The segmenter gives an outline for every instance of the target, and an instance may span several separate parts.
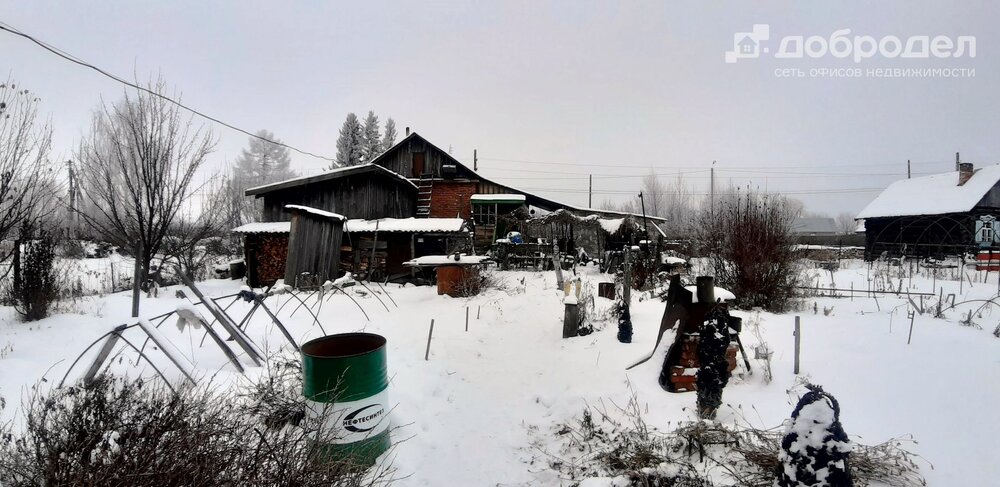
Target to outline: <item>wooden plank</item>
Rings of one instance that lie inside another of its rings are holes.
[[[91,383],[94,379],[120,338],[120,333],[126,329],[128,325],[120,325],[114,329],[110,335],[106,339],[100,351],[83,376],[83,380],[85,384]]]

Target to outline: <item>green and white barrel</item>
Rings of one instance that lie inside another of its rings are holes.
[[[389,409],[387,392],[386,339],[379,335],[367,333],[347,333],[327,336],[310,341],[301,347],[304,380],[303,391],[307,405],[307,418],[322,422],[316,440],[320,445],[320,456],[331,461],[346,461],[359,465],[370,465],[389,448]]]

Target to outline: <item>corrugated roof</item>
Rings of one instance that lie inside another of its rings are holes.
[[[964,185],[958,186],[959,172],[955,171],[909,179],[902,179],[891,184],[857,215],[857,219],[900,216],[931,215],[968,212],[1000,181],[1000,164],[978,168]]]
[[[254,234],[261,233],[290,233],[290,222],[251,222],[235,228],[230,231],[233,233]]]

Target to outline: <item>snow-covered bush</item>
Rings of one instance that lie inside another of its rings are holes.
[[[15,257],[19,262],[15,265],[11,291],[14,307],[25,321],[34,321],[47,317],[53,303],[59,299],[60,291],[60,283],[59,274],[55,265],[56,258],[55,253],[57,243],[49,232],[41,231],[36,240],[25,241],[22,245],[20,255]],[[28,230],[22,230],[26,235]]]
[[[703,210],[698,226],[697,241],[702,243],[701,254],[707,257],[717,285],[730,290],[736,295],[736,305],[745,309],[759,307],[776,312],[785,311],[795,296],[800,270],[793,245],[792,224],[798,212],[794,204],[782,196],[751,191],[740,192],[734,190],[731,194],[719,200],[714,206]]]
[[[102,376],[87,386],[61,388],[32,397],[23,407],[24,427],[15,429],[9,424],[0,434],[0,484],[9,487],[44,485],[119,485],[142,486],[182,485],[265,485],[346,486],[381,485],[387,481],[387,468],[380,464],[367,471],[345,460],[316,460],[312,426],[267,427],[253,411],[252,402],[228,392],[219,392],[203,387],[171,391],[159,382],[120,380]]]
[[[700,366],[697,375],[697,394],[698,414],[701,419],[714,419],[717,411],[722,403],[722,391],[728,382],[730,375],[726,354],[730,341],[728,321],[728,314],[720,307],[716,307],[702,325],[699,335],[698,356]]]
[[[848,462],[852,446],[840,422],[840,407],[836,399],[817,385],[807,384],[809,391],[801,398],[793,412],[791,419],[787,424],[778,459],[780,462],[774,486],[779,487],[852,487],[853,483]]]

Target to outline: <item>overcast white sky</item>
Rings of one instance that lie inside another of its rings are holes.
[[[882,187],[904,175],[908,158],[918,174],[951,170],[955,151],[978,165],[1000,163],[999,5],[994,2],[692,2],[202,2],[77,2],[7,1],[0,4],[0,20],[112,72],[129,77],[161,74],[193,107],[251,131],[266,127],[291,145],[333,156],[338,130],[347,112],[365,113],[370,109],[395,119],[401,134],[407,125],[471,166],[473,149],[478,149],[482,173],[571,204],[586,204],[587,174],[595,173],[595,205],[606,198],[621,199],[638,190],[641,174],[705,170],[716,160],[719,187],[731,181],[791,193],[816,212],[858,211],[877,193],[854,191]],[[954,59],[873,59],[857,65],[844,59],[754,59],[726,65],[723,54],[732,47],[734,34],[761,23],[770,24],[772,51],[784,35],[828,36],[838,29],[869,36],[976,36],[977,56]],[[0,32],[0,69],[39,95],[55,127],[55,154],[67,159],[102,97],[110,101],[121,97],[121,85],[52,55],[22,39]],[[785,79],[774,76],[774,68],[856,67],[974,67],[975,78]],[[215,126],[220,142],[211,162],[214,169],[234,159],[246,142],[246,136]],[[293,163],[299,171],[314,172],[327,163],[295,154]],[[707,172],[687,174],[687,181],[701,192],[708,188]]]

